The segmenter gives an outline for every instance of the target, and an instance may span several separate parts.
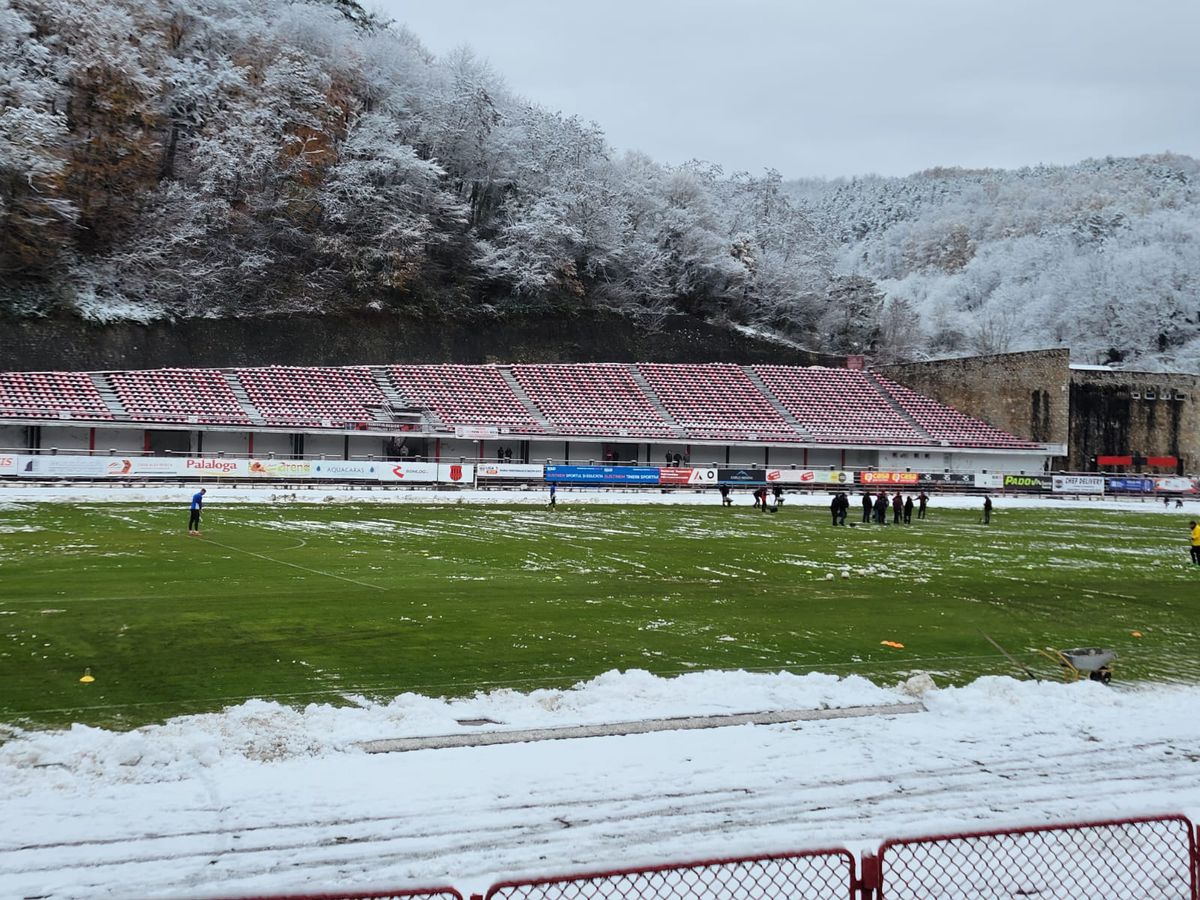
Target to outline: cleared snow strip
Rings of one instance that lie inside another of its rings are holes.
[[[711,716],[681,717],[609,724],[541,729],[512,730],[412,738],[387,739],[363,742],[358,745],[368,754],[479,746],[536,741],[645,734],[662,731],[681,731],[747,725],[763,725],[842,718],[915,713],[925,709],[921,703],[907,703],[836,709],[790,710]]]

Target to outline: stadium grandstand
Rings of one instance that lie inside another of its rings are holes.
[[[284,459],[482,461],[661,465],[664,459],[695,464],[1013,472],[1042,471],[1054,448],[1010,434],[868,370],[774,365],[583,363],[579,364],[411,365],[338,367],[180,368],[138,371],[0,373],[0,451],[22,454],[68,453],[256,457]]]

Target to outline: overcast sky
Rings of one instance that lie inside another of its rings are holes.
[[[900,175],[939,165],[1010,167],[1166,151],[1200,155],[1200,2],[1189,0],[1020,0],[610,0],[364,0],[364,4],[406,24],[438,55],[466,43],[491,62],[514,91],[555,110],[597,121],[617,149],[638,149],[669,165],[700,158],[721,164],[727,171],[778,168],[787,178],[873,173]]]

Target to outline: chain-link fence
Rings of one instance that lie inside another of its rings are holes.
[[[408,898],[430,898],[430,900],[464,900],[463,896],[456,889],[445,887],[394,890],[381,892],[347,891],[315,894],[259,895],[240,897],[236,900],[408,900]]]
[[[855,884],[855,858],[846,850],[827,850],[739,859],[707,861],[658,867],[570,875],[559,877],[497,884],[487,892],[485,900],[645,900],[679,900],[686,897],[714,900],[852,900]]]
[[[1196,900],[1195,839],[1191,823],[1184,817],[1163,817],[1007,830],[887,841],[880,849],[881,900],[995,900],[1025,897],[1041,900]]]
[[[1200,900],[1200,858],[1194,825],[1184,816],[1164,816],[888,840],[876,854],[864,854],[860,868],[851,852],[840,848],[582,873],[502,882],[470,900],[885,900],[1143,900]],[[425,888],[377,892],[350,891],[320,894],[258,896],[241,900],[405,900],[409,898],[465,900],[454,888]]]

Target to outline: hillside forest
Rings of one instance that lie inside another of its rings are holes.
[[[96,321],[285,316],[379,310],[425,320],[566,317],[588,310],[616,311],[652,331],[669,317],[688,316],[831,353],[865,353],[882,362],[1068,345],[1077,361],[1200,372],[1199,161],[1182,155],[1090,160],[1071,166],[1002,171],[932,170],[901,178],[786,181],[779,172],[728,172],[703,161],[668,167],[638,152],[616,152],[597,124],[555,112],[509,90],[500,74],[467,48],[436,58],[404,24],[380,20],[349,0],[0,0],[0,316],[76,316]]]

